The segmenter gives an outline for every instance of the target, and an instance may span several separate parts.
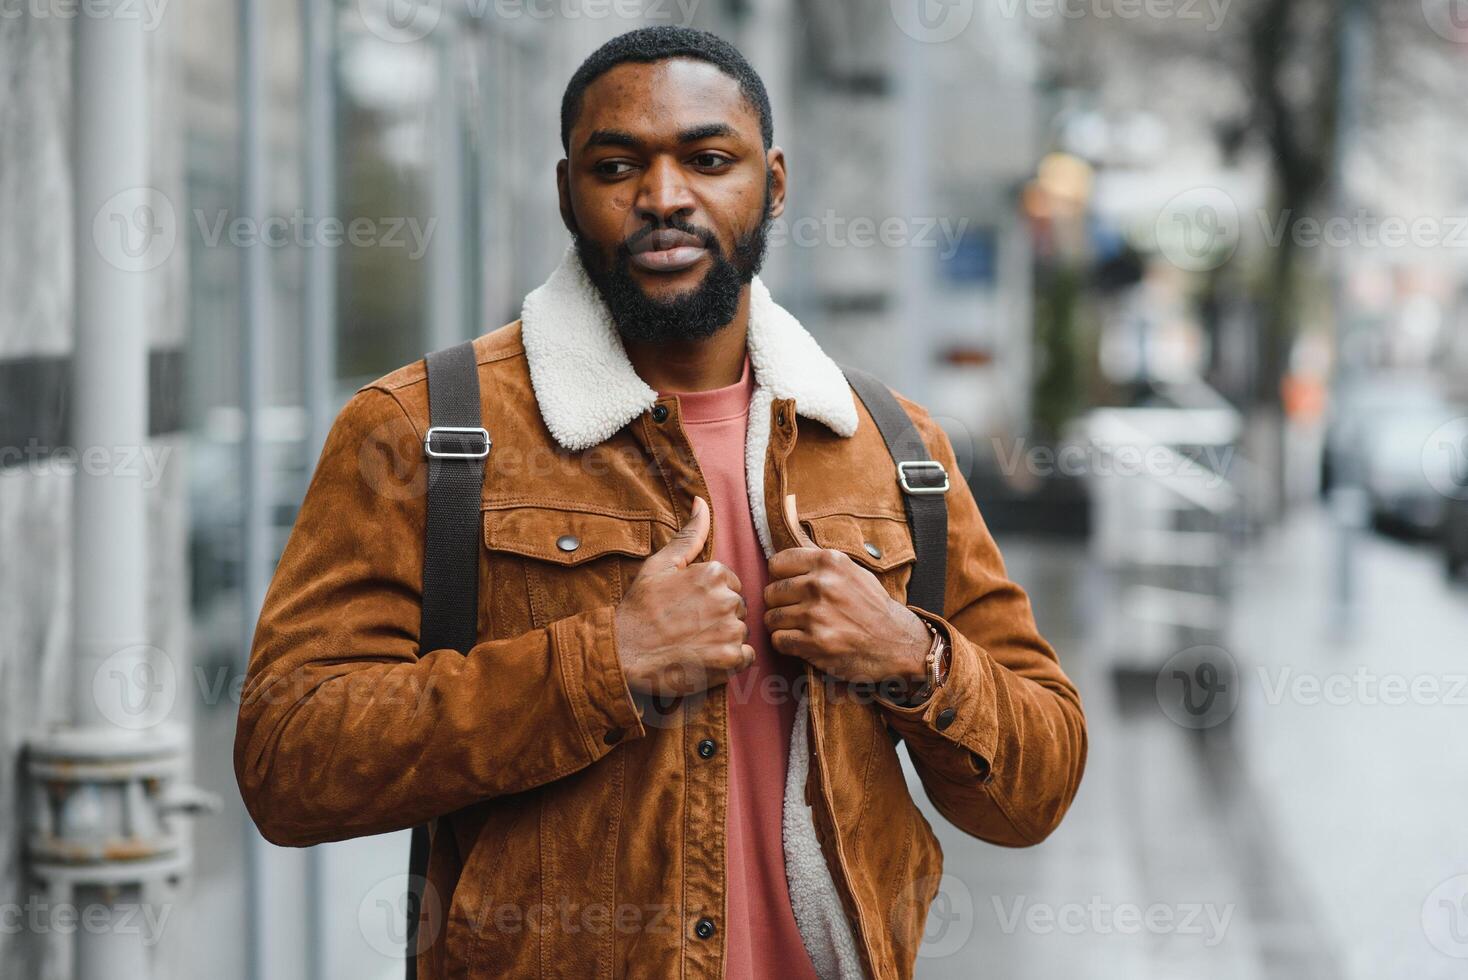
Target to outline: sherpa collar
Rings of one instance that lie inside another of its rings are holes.
[[[586,274],[573,243],[547,281],[527,295],[522,308],[522,337],[534,392],[545,424],[559,445],[577,452],[601,443],[654,404],[658,394],[635,372],[605,304]],[[796,318],[776,303],[758,276],[751,281],[747,345],[756,388],[775,398],[794,398],[797,413],[821,422],[844,438],[853,435],[858,419],[852,392],[838,365],[824,352]]]

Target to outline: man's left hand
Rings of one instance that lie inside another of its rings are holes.
[[[776,651],[801,658],[832,677],[849,681],[881,681],[898,678],[921,684],[931,635],[921,619],[903,604],[893,599],[875,575],[839,550],[820,548],[806,536],[794,512],[794,497],[786,497],[787,517],[801,544],[776,553],[767,561],[770,580],[763,592],[766,607],[764,622]]]

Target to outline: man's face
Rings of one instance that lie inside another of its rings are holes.
[[[734,319],[743,287],[761,267],[769,221],[782,213],[785,189],[784,154],[777,148],[764,151],[757,111],[744,99],[737,82],[713,65],[693,59],[678,58],[647,64],[627,63],[610,70],[588,86],[569,136],[569,157],[557,166],[561,211],[583,263],[624,337],[645,342],[702,339]]]

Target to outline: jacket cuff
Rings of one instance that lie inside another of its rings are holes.
[[[643,736],[645,732],[641,717],[626,681],[616,646],[614,605],[605,605],[551,623],[556,658],[561,666],[563,680],[591,761],[595,761],[609,753],[613,747],[626,739]]]
[[[931,756],[927,761],[955,778],[985,782],[992,777],[998,740],[994,694],[988,681],[988,654],[942,618],[908,604],[909,609],[923,618],[941,632],[949,647],[950,659],[946,682],[917,705],[903,705],[878,697],[877,702],[887,716],[892,728],[908,742],[910,751]]]

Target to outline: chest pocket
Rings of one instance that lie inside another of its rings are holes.
[[[512,636],[586,610],[620,601],[626,585],[654,547],[654,521],[650,512],[591,510],[568,506],[490,505],[483,510],[483,536],[489,564],[490,598],[486,633],[496,637]]]
[[[905,602],[907,584],[911,576],[916,557],[910,533],[905,517],[867,514],[834,513],[815,517],[802,518],[802,522],[812,540],[821,547],[839,550],[876,575],[894,598]]]

